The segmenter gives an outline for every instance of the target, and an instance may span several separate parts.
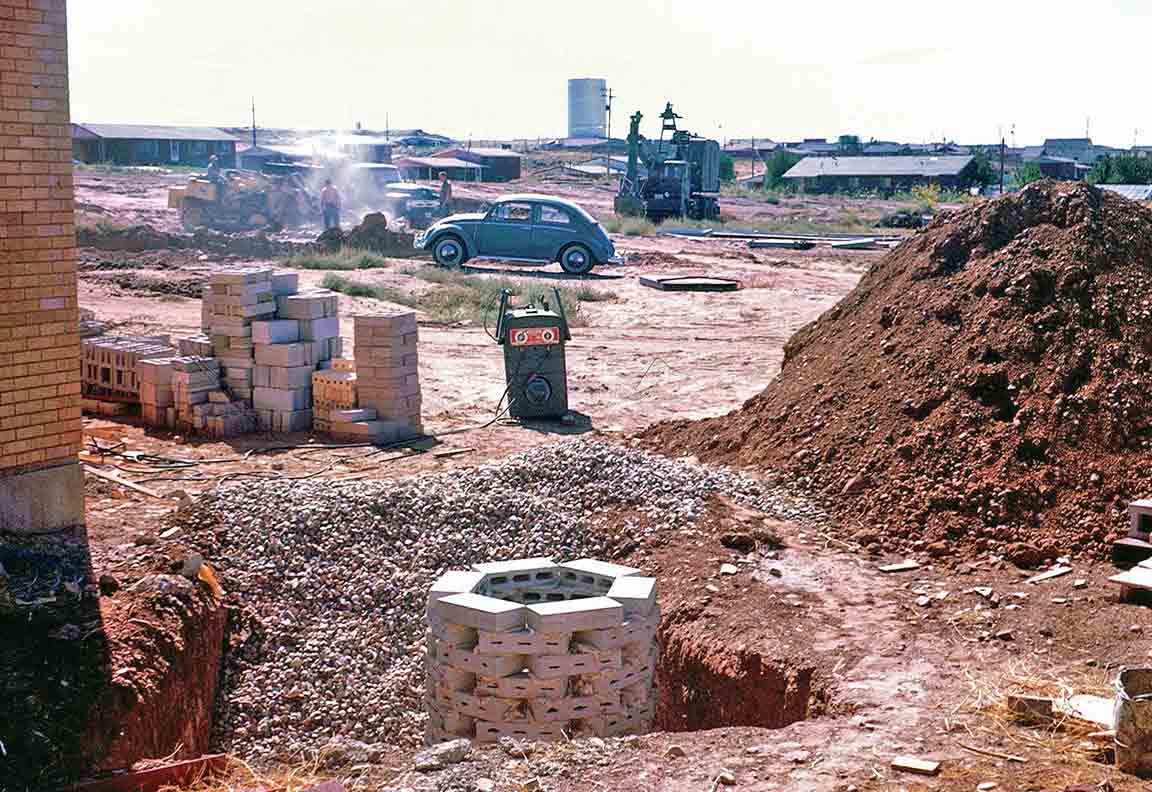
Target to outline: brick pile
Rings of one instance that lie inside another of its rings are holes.
[[[252,325],[254,321],[276,315],[276,296],[273,289],[271,269],[236,269],[216,273],[209,279],[209,292],[203,297],[203,309],[207,310],[214,355],[221,362],[223,381],[229,392],[238,399],[250,402],[253,396],[253,354]]]
[[[357,376],[354,359],[335,358],[326,365],[324,363],[312,376],[313,404],[313,429],[326,433],[330,431],[333,413],[342,413],[356,408],[358,404],[357,389]],[[344,420],[344,415],[337,415],[338,420]]]
[[[555,741],[578,735],[607,737],[651,731],[655,712],[654,681],[657,652],[656,633],[660,618],[655,579],[638,576],[637,569],[588,559],[557,565],[546,557],[473,565],[470,572],[450,571],[440,577],[427,595],[426,707],[429,718],[425,738],[429,744],[463,737],[480,742],[494,742],[504,737],[536,741]]]
[[[421,396],[418,369],[418,331],[415,313],[408,312],[381,316],[358,316],[354,317],[356,374],[356,383],[359,408],[375,410],[377,420],[400,425],[415,433],[422,433]]]
[[[0,333],[0,474],[17,473],[37,467],[74,463],[81,442],[79,341],[74,227],[65,4],[62,0],[0,0]]]
[[[81,380],[83,396],[98,399],[135,401],[139,398],[140,383],[138,368],[140,362],[152,358],[171,356],[176,351],[169,344],[166,337],[108,336],[96,336],[82,340]]]

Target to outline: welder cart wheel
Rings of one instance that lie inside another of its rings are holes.
[[[466,259],[465,246],[458,236],[449,235],[438,239],[433,248],[434,261],[440,266],[447,268],[459,268]]]
[[[567,273],[575,275],[588,274],[595,266],[596,262],[590,250],[582,244],[574,244],[564,249],[560,256],[560,263],[563,270]]]

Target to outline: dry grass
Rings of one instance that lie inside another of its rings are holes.
[[[263,789],[278,792],[302,792],[334,777],[330,773],[322,773],[317,759],[303,760],[292,766],[287,765],[275,771],[267,772],[258,771],[242,760],[229,756],[228,770],[221,776],[201,780],[191,785],[179,786],[162,786],[158,792],[234,792],[246,789],[258,790]],[[349,790],[374,789],[387,787],[357,783],[364,778],[358,778],[356,773],[352,772],[352,780],[342,773],[340,779]]]
[[[1101,747],[1088,740],[1088,736],[1101,730],[1098,724],[1056,712],[1052,721],[1041,722],[1021,716],[1009,706],[1009,696],[1028,696],[1052,699],[1056,702],[1066,701],[1074,695],[1094,695],[1111,698],[1115,691],[1103,671],[1085,672],[1074,677],[1059,677],[1051,673],[1037,672],[1020,665],[997,672],[978,676],[969,671],[966,675],[971,694],[961,708],[982,715],[995,739],[1011,746],[1003,750],[1009,753],[1026,755],[1040,750],[1067,760],[1095,762],[1103,752]],[[971,742],[978,744],[983,741],[982,736],[970,732]]]

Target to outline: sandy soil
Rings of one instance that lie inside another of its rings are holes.
[[[1051,674],[1083,690],[1101,688],[1117,663],[1138,662],[1149,655],[1147,610],[1118,604],[1102,582],[1111,570],[1077,563],[1074,575],[1027,587],[1019,571],[994,558],[982,558],[960,569],[925,566],[902,576],[880,575],[877,560],[846,549],[834,524],[817,531],[779,526],[787,547],[774,554],[735,555],[717,540],[737,519],[720,504],[706,533],[636,549],[634,560],[666,581],[663,606],[704,667],[737,669],[750,656],[786,675],[808,674],[812,718],[771,730],[742,727],[650,735],[634,741],[549,746],[524,759],[489,749],[450,773],[467,790],[478,777],[496,778],[500,790],[537,777],[548,791],[600,789],[715,790],[720,770],[732,771],[741,790],[968,790],[992,780],[1002,789],[1054,789],[1111,778],[1116,791],[1142,787],[1068,749],[1068,740],[991,721],[977,712],[975,694],[1009,673]],[[777,371],[788,336],[845,295],[882,253],[859,251],[751,251],[737,242],[621,237],[616,240],[631,262],[605,273],[625,276],[592,284],[615,294],[616,300],[586,305],[589,321],[567,346],[572,406],[588,423],[569,427],[495,425],[402,450],[326,449],[320,437],[255,435],[226,442],[203,442],[141,427],[129,420],[85,418],[89,442],[203,463],[181,473],[159,473],[120,458],[122,474],[158,491],[159,499],[90,481],[88,503],[89,529],[96,568],[129,579],[165,560],[151,557],[147,541],[185,496],[214,489],[225,475],[386,477],[427,470],[460,469],[568,434],[589,431],[622,438],[660,419],[722,415],[759,391]],[[444,326],[424,320],[419,331],[426,429],[430,434],[488,423],[504,387],[501,352],[479,326]],[[199,301],[115,285],[103,278],[110,271],[94,267],[81,273],[81,305],[130,332],[197,332]],[[187,176],[83,173],[78,177],[77,199],[85,217],[175,230],[175,213],[163,208],[163,189]],[[219,267],[235,265],[206,255],[147,258],[84,250],[86,260],[127,263],[133,271],[169,279],[201,279]],[[676,294],[643,288],[638,275],[692,273],[740,278],[745,288],[733,294]],[[750,219],[804,214],[840,217],[842,200],[790,199],[780,206],[732,198],[723,211]],[[944,771],[936,779],[901,775],[887,767],[896,753],[944,760]],[[597,212],[610,208],[613,189],[600,185],[551,188]],[[356,280],[413,288],[410,261],[396,261],[388,268],[356,272]],[[377,788],[451,788],[448,778],[390,771]],[[351,350],[351,315],[385,308],[379,301],[341,297],[342,332]],[[970,752],[960,743],[1025,757],[1022,765]],[[507,186],[469,186],[460,191],[477,198],[509,191]],[[714,571],[722,560],[741,561],[739,576],[721,579]],[[1001,599],[995,609],[969,589],[990,586]],[[301,282],[318,283],[325,273],[305,271]],[[685,749],[683,759],[665,755],[672,743]],[[408,767],[408,756],[396,756],[389,767]],[[883,212],[879,202],[850,212]],[[447,448],[467,451],[456,456],[436,456]],[[100,460],[92,445],[86,458]]]

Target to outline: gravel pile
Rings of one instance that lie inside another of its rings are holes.
[[[704,513],[706,496],[719,492],[783,520],[817,517],[813,509],[740,474],[667,459],[601,441],[578,440],[532,450],[472,471],[420,476],[397,481],[260,483],[230,489],[196,507],[209,511],[181,522],[206,526],[184,538],[220,570],[222,584],[256,611],[259,624],[246,642],[229,656],[217,735],[224,750],[253,759],[281,757],[322,746],[333,738],[408,746],[421,739],[423,727],[423,602],[428,586],[442,571],[484,561],[533,556],[612,558],[613,548],[654,533],[689,528]]]

